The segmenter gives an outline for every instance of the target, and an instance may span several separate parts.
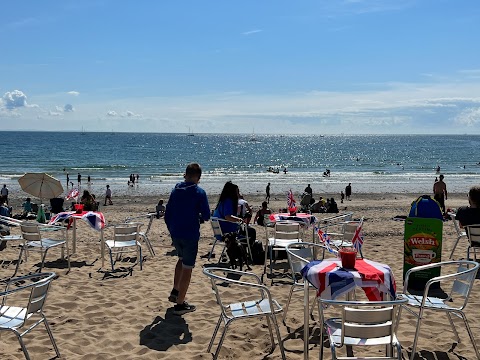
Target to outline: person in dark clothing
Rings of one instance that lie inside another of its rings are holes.
[[[464,227],[469,225],[480,224],[480,186],[474,186],[470,188],[468,196],[469,206],[459,207],[456,214],[456,220],[458,220],[461,227]]]
[[[329,205],[326,212],[329,213],[337,213],[339,212],[337,203],[336,202],[334,199],[335,198],[331,198],[329,202]]]
[[[351,183],[350,183],[346,186],[345,190],[345,194],[346,200],[352,200],[350,199],[352,192]]]
[[[171,192],[169,200],[166,206],[164,218],[169,232],[178,255],[178,260],[175,267],[174,284],[168,300],[175,303],[173,314],[178,315],[182,315],[186,313],[196,311],[196,306],[186,303],[185,298],[190,282],[193,269],[198,251],[198,244],[200,237],[200,223],[210,219],[210,210],[207,196],[204,190],[198,186],[202,172],[200,165],[196,163],[192,163],[187,166],[184,177],[185,181],[176,184],[175,188]]]
[[[268,205],[270,198],[270,183],[268,183],[266,189],[266,196],[265,201],[266,199]]]
[[[309,194],[310,195],[314,194],[313,193],[313,191],[309,183],[306,188],[305,187],[304,192]]]
[[[82,174],[78,173],[77,178],[78,185],[82,184],[81,183],[81,175]]]

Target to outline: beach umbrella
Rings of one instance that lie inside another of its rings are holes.
[[[18,179],[18,181],[23,191],[33,196],[41,199],[46,198],[48,199],[56,197],[63,192],[63,188],[59,180],[45,173],[27,173]]]

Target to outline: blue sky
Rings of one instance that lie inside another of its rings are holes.
[[[378,133],[480,133],[480,3],[476,0],[265,0],[167,1],[71,0],[45,1],[25,0],[3,3],[0,18],[0,123],[3,130],[61,130],[165,132],[184,132],[255,133],[373,134]]]

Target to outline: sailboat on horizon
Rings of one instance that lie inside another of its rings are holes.
[[[253,142],[257,142],[257,140],[256,136],[254,132],[254,130],[253,128],[252,134],[249,139],[249,141]]]
[[[82,128],[81,135],[86,135],[83,125]]]
[[[191,128],[189,126],[189,130],[187,136],[196,136],[191,132]]]

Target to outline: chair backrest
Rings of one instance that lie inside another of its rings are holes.
[[[210,220],[214,236],[217,240],[221,240],[223,235],[223,233],[220,225],[220,221],[218,218],[212,217]]]
[[[21,295],[14,294],[29,290],[28,302],[25,307],[26,311],[21,314],[24,322],[29,318],[31,314],[37,313],[41,313],[47,297],[51,282],[56,276],[56,274],[52,272],[52,273],[31,274],[20,277],[8,279],[5,290],[4,292],[0,292],[0,296],[2,296],[2,305],[8,305],[14,302],[16,303],[11,306],[20,306],[17,301],[21,299]],[[12,295],[10,300],[10,295]]]
[[[134,240],[138,240],[139,228],[139,223],[128,223],[126,224],[115,225],[114,228],[114,242],[125,242]]]
[[[458,267],[455,274],[451,275],[440,276],[440,278],[448,278],[450,281],[453,280],[452,286],[450,291],[449,298],[454,300],[451,304],[453,308],[454,307],[461,310],[467,305],[469,296],[475,280],[478,269],[480,266],[480,264],[472,261],[463,260],[459,260],[453,263],[457,263]]]
[[[20,225],[23,239],[26,241],[40,241],[42,240],[38,224],[32,223],[22,223]]]
[[[59,213],[65,210],[63,209],[64,199],[62,198],[52,198],[51,200],[50,198],[51,212],[54,213]]]
[[[474,224],[476,225],[471,225],[467,226],[467,231],[469,242],[471,247],[480,247],[480,224]]]
[[[356,338],[371,339],[386,337],[390,337],[390,343],[392,343],[395,336],[395,331],[398,320],[399,306],[408,302],[408,298],[402,298],[390,301],[345,301],[327,300],[319,298],[320,305],[326,305],[341,308],[341,317],[342,327],[340,339],[340,343],[335,345],[343,346],[346,338],[352,337]],[[322,312],[325,306],[320,306]]]
[[[357,221],[346,221],[343,225],[343,240],[346,240],[351,241],[357,229],[360,224],[364,225],[363,218],[361,220]],[[363,229],[362,227],[362,231],[363,233]]]
[[[299,242],[297,243],[288,244],[286,248],[287,254],[288,259],[291,271],[294,282],[298,282],[296,278],[300,279],[299,274],[301,274],[301,270],[311,261],[316,260],[323,259],[326,251],[328,252],[328,250],[324,245],[306,242]]]
[[[275,225],[274,233],[274,237],[275,241],[278,240],[295,240],[300,241],[300,224],[293,222],[277,222]]]

